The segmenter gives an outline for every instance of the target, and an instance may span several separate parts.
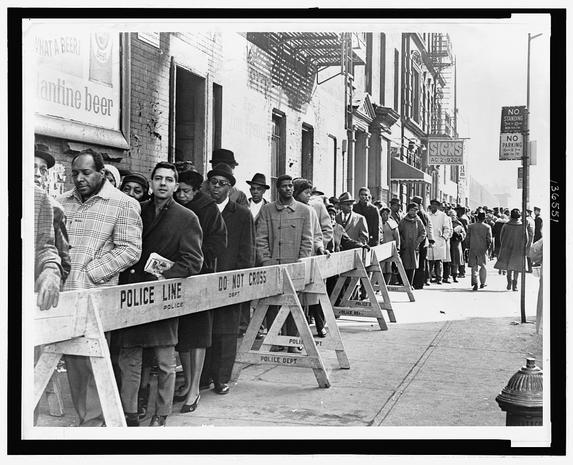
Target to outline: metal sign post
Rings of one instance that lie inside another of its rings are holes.
[[[531,41],[543,34],[537,34],[533,36],[528,32],[527,63],[527,99],[524,138],[523,168],[522,212],[523,232],[524,239],[527,239],[527,212],[529,197],[529,161],[528,157],[529,143],[528,145],[529,137],[530,93],[530,57]],[[526,323],[525,300],[526,272],[527,261],[526,257],[527,249],[527,240],[525,240],[523,246],[523,253],[524,267],[521,279],[521,323]]]

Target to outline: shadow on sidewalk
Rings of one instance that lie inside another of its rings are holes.
[[[505,292],[509,293],[512,292],[505,289],[492,289],[488,288],[482,289],[478,289],[478,291],[473,291],[472,287],[464,288],[438,288],[424,288],[423,291],[430,291],[453,292],[477,292],[481,293],[485,292],[496,293]]]

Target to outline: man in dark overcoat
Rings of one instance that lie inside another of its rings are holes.
[[[201,250],[202,232],[197,216],[190,210],[178,204],[172,197],[178,186],[178,175],[174,165],[161,161],[155,167],[151,176],[151,186],[154,196],[141,204],[141,213],[143,224],[141,260],[134,266],[123,272],[120,278],[120,284],[143,282],[174,278],[183,278],[200,273],[203,262],[203,254]],[[155,413],[151,420],[150,426],[165,426],[167,416],[171,414],[175,383],[175,346],[178,340],[178,318],[172,318],[127,328],[121,331],[119,336],[121,348],[118,361],[121,372],[121,398],[128,426],[138,426],[138,392],[140,385],[143,348],[152,347],[159,366],[158,391]],[[147,273],[144,269],[147,261],[152,251],[173,262],[172,267],[157,275]]]
[[[368,245],[374,247],[380,243],[380,215],[378,210],[369,200],[371,197],[369,188],[365,187],[361,187],[359,191],[359,201],[354,205],[353,210],[354,212],[363,216],[366,220],[369,234]]]
[[[255,230],[253,217],[249,209],[229,199],[229,191],[236,181],[231,169],[226,163],[220,163],[207,173],[208,182],[211,195],[222,213],[227,230],[227,248],[219,255],[218,272],[250,268],[255,265]],[[212,344],[207,350],[201,385],[206,386],[214,382],[214,391],[218,394],[227,394],[229,390],[229,382],[236,354],[241,304],[235,304],[215,309],[213,313],[213,321]]]

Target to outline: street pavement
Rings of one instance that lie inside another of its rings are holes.
[[[319,388],[311,369],[251,364],[244,369],[228,395],[219,395],[211,391],[202,391],[198,409],[194,413],[179,414],[180,403],[174,404],[173,413],[168,419],[168,426],[459,426],[505,426],[505,415],[494,400],[512,375],[524,365],[526,357],[534,357],[538,366],[543,367],[542,334],[537,334],[534,325],[539,278],[527,273],[526,300],[527,320],[532,323],[520,324],[520,292],[506,291],[506,278],[495,270],[492,261],[488,264],[487,288],[471,291],[469,274],[457,284],[434,284],[414,292],[416,302],[409,302],[406,293],[390,292],[397,323],[388,323],[388,331],[381,331],[375,319],[356,317],[341,317],[338,321],[343,343],[350,363],[350,370],[340,369],[333,350],[320,349],[332,386],[326,389]],[[40,402],[38,426],[75,426],[77,421],[71,401],[65,373],[58,373],[64,392],[65,416],[59,417],[49,416],[45,395]]]

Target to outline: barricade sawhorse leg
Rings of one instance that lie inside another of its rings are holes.
[[[126,426],[123,410],[113,371],[109,350],[99,315],[90,295],[88,297],[87,306],[85,336],[76,338],[63,342],[50,344],[43,346],[41,355],[35,367],[34,390],[34,406],[37,405],[61,357],[65,354],[85,356],[90,357],[91,363],[106,426]]]
[[[370,317],[376,318],[381,330],[387,330],[388,328],[370,280],[361,258],[358,252],[355,256],[355,266],[354,270],[341,274],[334,288],[330,298],[335,315],[340,315]],[[368,301],[351,300],[351,296],[358,281],[362,284],[366,290],[368,297]],[[344,284],[348,279],[348,285],[338,307],[334,305],[342,289]]]
[[[396,322],[396,319],[388,292],[387,286],[385,282],[380,264],[375,251],[373,249],[371,259],[371,264],[365,269],[371,276],[371,281],[373,289],[380,291],[382,301],[378,300],[378,302],[381,308],[387,311],[390,322]]]
[[[332,306],[327,292],[325,283],[321,275],[318,265],[313,263],[311,272],[312,278],[311,282],[305,288],[301,293],[313,294],[318,295],[320,304],[329,330],[325,338],[319,339],[314,339],[314,342],[318,348],[335,350],[340,368],[349,370],[350,366],[344,347]],[[286,336],[277,336],[273,340],[273,344],[285,346],[301,346],[303,345],[300,337]]]
[[[397,249],[394,244],[393,250],[393,254],[391,260],[396,266],[402,280],[403,285],[397,285],[387,286],[388,290],[392,291],[403,292],[407,292],[410,302],[414,302],[415,300],[411,285],[407,277],[400,257]]]
[[[318,351],[303,310],[290,277],[286,268],[282,273],[283,285],[283,294],[277,296],[260,299],[237,353],[231,379],[237,380],[241,370],[246,364],[264,364],[311,368],[320,387],[325,388],[330,387],[330,382],[321,357]],[[268,331],[259,350],[252,349],[257,333],[270,305],[278,305],[280,309]],[[297,329],[300,337],[279,336],[279,332],[290,313],[293,318]],[[270,351],[271,345],[302,346],[306,354],[298,354],[275,352]]]

